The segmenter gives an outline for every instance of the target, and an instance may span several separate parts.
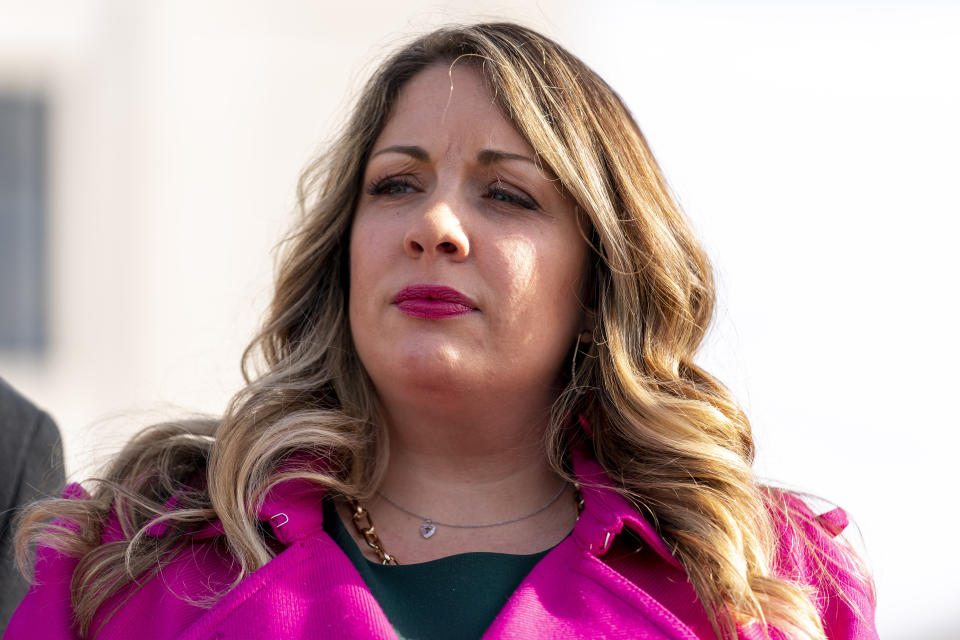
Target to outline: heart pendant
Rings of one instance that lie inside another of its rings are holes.
[[[429,521],[423,523],[420,527],[420,534],[424,539],[428,539],[434,535],[436,531],[436,525],[435,525]]]

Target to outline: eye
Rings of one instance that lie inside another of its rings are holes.
[[[400,195],[417,192],[420,189],[413,179],[407,176],[388,176],[376,180],[370,183],[366,190],[369,195],[376,196],[385,196]]]
[[[525,209],[534,210],[539,207],[538,203],[531,197],[519,190],[508,189],[500,182],[491,186],[484,197],[501,202],[514,205],[519,206]]]

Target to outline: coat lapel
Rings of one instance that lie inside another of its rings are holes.
[[[179,640],[220,640],[249,638],[396,640],[396,633],[350,561],[329,536],[321,531],[308,540],[295,542],[265,566],[245,579],[183,634]]]
[[[600,559],[626,524],[661,557],[660,565],[671,571],[680,566],[656,531],[613,489],[599,465],[576,450],[573,456],[574,471],[581,485],[584,508],[571,535],[547,555],[522,582],[484,635],[485,640],[508,638],[595,638],[655,640],[696,640],[697,636],[658,601],[618,573]]]
[[[659,602],[599,559],[626,524],[660,555],[664,564],[676,569],[679,565],[655,530],[612,487],[599,465],[581,454],[574,453],[574,469],[581,482],[585,508],[571,535],[544,557],[518,587],[485,633],[484,638],[612,638],[656,640],[696,640],[694,633]],[[351,562],[322,528],[322,490],[305,481],[291,481],[275,488],[265,501],[261,519],[271,524],[277,537],[289,547],[243,581],[180,636],[180,640],[226,640],[231,638],[352,639],[397,640],[394,630]]]

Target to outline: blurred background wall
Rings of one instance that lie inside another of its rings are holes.
[[[755,424],[761,477],[835,500],[858,521],[878,584],[880,635],[892,639],[960,638],[955,578],[960,565],[950,543],[960,526],[952,488],[957,451],[957,266],[960,89],[956,80],[960,11],[954,2],[883,2],[405,2],[60,0],[0,1],[0,120],[22,123],[0,138],[0,168],[15,191],[0,250],[4,252],[0,374],[54,415],[64,433],[68,475],[82,479],[144,424],[194,411],[217,414],[240,385],[239,358],[270,298],[273,247],[292,219],[297,174],[337,128],[352,94],[375,60],[408,36],[448,22],[504,17],[538,27],[568,46],[604,76],[629,103],[715,262],[721,294],[717,320],[702,356],[707,367],[735,390]]]

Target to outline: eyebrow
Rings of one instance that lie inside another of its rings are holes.
[[[501,161],[514,160],[524,161],[536,165],[537,163],[532,159],[521,154],[492,149],[483,149],[477,153],[477,161],[481,164],[487,166]],[[393,145],[379,150],[372,155],[371,158],[387,153],[398,153],[407,155],[421,162],[428,162],[430,159],[429,154],[421,147],[414,145]]]
[[[371,158],[387,153],[398,153],[410,156],[419,161],[425,162],[429,160],[429,154],[421,147],[413,145],[394,145],[382,149],[372,154]]]
[[[480,164],[489,165],[499,161],[512,160],[518,160],[527,162],[536,165],[537,163],[532,159],[523,155],[509,152],[490,149],[484,149],[477,153],[477,159]]]

